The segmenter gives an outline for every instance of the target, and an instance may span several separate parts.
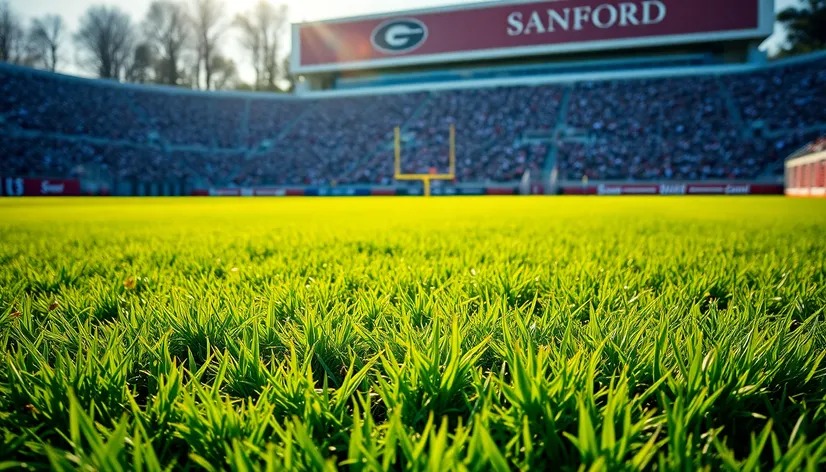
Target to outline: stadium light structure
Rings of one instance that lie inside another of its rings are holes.
[[[426,174],[403,174],[401,171],[401,148],[400,127],[395,127],[394,132],[395,166],[395,180],[400,181],[422,181],[424,186],[424,197],[431,197],[431,181],[436,180],[454,180],[456,175],[455,168],[456,159],[455,158],[455,126],[451,124],[449,130],[449,173],[445,174],[432,173]]]

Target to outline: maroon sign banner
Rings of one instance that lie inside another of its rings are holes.
[[[293,24],[293,72],[329,71],[513,56],[675,44],[765,37],[771,34],[773,25],[773,1],[769,0],[556,0],[531,2],[499,2],[314,23]]]
[[[73,179],[40,179],[26,178],[4,177],[0,183],[2,183],[2,191],[0,191],[0,195],[9,197],[24,196],[77,196],[81,194],[80,181]]]
[[[650,184],[603,184],[595,186],[568,186],[562,188],[562,195],[598,195],[602,196],[655,195],[665,196],[670,195],[778,195],[783,193],[783,185],[773,184],[725,183],[709,184],[705,183],[654,183]]]

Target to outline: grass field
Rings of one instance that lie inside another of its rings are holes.
[[[4,357],[0,377],[0,469],[16,467],[95,470],[187,468],[250,470],[652,470],[814,470],[826,467],[826,202],[769,198],[456,198],[427,199],[7,199],[0,201],[0,341]]]

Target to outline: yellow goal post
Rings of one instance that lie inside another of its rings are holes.
[[[451,124],[449,130],[449,173],[445,174],[403,174],[401,171],[401,134],[400,127],[395,127],[394,132],[395,168],[395,180],[400,181],[414,181],[419,180],[423,182],[424,188],[424,197],[431,197],[431,181],[436,180],[454,180],[456,175],[455,168],[456,159],[455,154],[455,126]]]

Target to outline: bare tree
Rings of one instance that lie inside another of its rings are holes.
[[[33,19],[29,35],[32,46],[41,60],[45,68],[54,72],[56,70],[59,59],[59,51],[64,35],[64,24],[62,18],[58,15],[45,15],[44,17]]]
[[[241,45],[250,55],[256,74],[256,88],[277,89],[276,83],[281,77],[281,64],[279,60],[281,39],[284,37],[288,23],[287,17],[288,11],[286,5],[274,6],[264,0],[260,0],[250,11],[237,15],[235,22],[241,33]]]
[[[262,49],[261,44],[261,38],[255,25],[249,13],[236,15],[235,24],[240,31],[240,46],[249,53],[250,58],[255,74],[255,78],[253,86],[254,91],[258,89],[262,77],[261,62]]]
[[[210,68],[214,74],[214,80],[213,85],[215,90],[221,90],[233,88],[235,87],[238,77],[237,72],[237,66],[233,60],[216,54],[210,60]]]
[[[126,80],[131,82],[143,84],[148,83],[153,79],[152,75],[153,67],[155,63],[154,52],[151,46],[145,43],[139,43],[134,49],[131,61],[126,71]]]
[[[192,36],[191,25],[184,3],[161,0],[151,4],[144,23],[144,33],[157,54],[158,64],[158,74],[156,78],[157,82],[173,85],[178,84],[181,77],[187,73],[181,71],[181,65],[184,58],[186,48]]]
[[[222,0],[193,0],[193,18],[197,48],[197,78],[200,79],[202,67],[204,71],[205,89],[211,89],[213,72],[212,64],[213,56],[219,54],[217,43],[225,31],[224,27],[221,23],[225,8]]]
[[[200,89],[200,73],[198,59],[198,54],[187,54],[182,61],[181,67],[179,73],[177,85],[181,87],[196,89]]]
[[[20,23],[19,18],[15,15],[7,1],[0,1],[0,61],[7,62],[12,62],[11,58],[12,52],[12,42],[16,36],[16,31],[20,30]]]
[[[283,89],[287,92],[293,92],[295,88],[296,77],[290,73],[290,57],[288,54],[283,61],[282,70],[282,74],[283,80],[286,84],[286,87]]]
[[[131,54],[135,36],[130,16],[115,6],[93,6],[88,8],[80,20],[80,27],[73,37],[78,48],[78,61],[79,65],[97,73],[99,77],[120,80],[123,72]]]
[[[275,8],[266,2],[259,2],[256,7],[257,13],[259,17],[259,26],[263,42],[263,66],[267,88],[273,90],[279,75],[278,46],[280,42],[280,36],[283,32],[286,25],[286,6],[282,6]]]
[[[31,50],[21,21],[19,17],[11,8],[8,2],[0,0],[0,61],[25,65],[32,61]]]

